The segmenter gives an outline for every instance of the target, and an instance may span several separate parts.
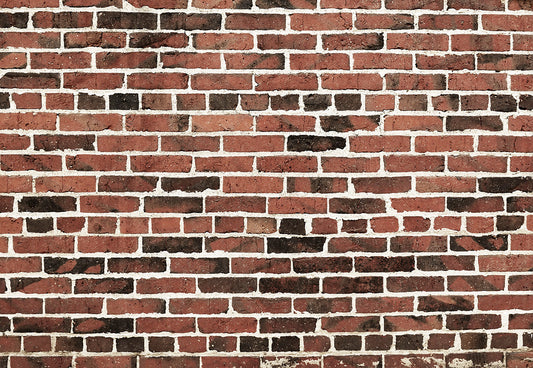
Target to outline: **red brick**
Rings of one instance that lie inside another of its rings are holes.
[[[384,43],[382,34],[374,33],[352,34],[354,33],[344,33],[342,34],[333,34],[323,35],[322,38],[323,48],[326,50],[378,50],[382,49]]]
[[[132,131],[152,131],[173,132],[177,132],[187,130],[189,123],[189,117],[185,115],[157,115],[152,114],[148,115],[126,115],[126,129]]]
[[[284,55],[280,54],[258,54],[248,53],[246,54],[224,54],[224,58],[226,66],[226,68],[231,69],[284,69]]]
[[[46,96],[46,108],[49,109],[74,110],[74,97],[72,94],[64,93],[47,93]]]
[[[211,298],[207,299],[191,298],[185,299],[172,299],[170,302],[170,312],[176,314],[216,314],[227,313],[228,309],[229,303],[227,299],[217,299]]]
[[[354,152],[400,152],[409,151],[410,147],[410,137],[404,136],[359,136],[350,138],[350,150]]]
[[[283,213],[287,214],[294,213],[326,213],[327,202],[325,198],[319,198],[285,197],[283,198],[273,198],[269,199],[269,213]]]
[[[192,117],[192,130],[198,132],[206,132],[229,131],[247,131],[252,130],[253,122],[253,117],[248,115],[243,114],[241,115],[198,115]]]
[[[161,60],[164,68],[189,68],[212,69],[219,69],[221,66],[220,58],[220,54],[214,53],[166,53],[161,56]],[[161,74],[161,78],[165,79],[164,78],[166,74]]]
[[[193,36],[193,46],[198,49],[219,50],[245,50],[253,48],[253,38],[251,34],[229,33],[224,34],[208,33],[200,33]]]
[[[247,212],[258,213],[265,212],[266,208],[266,198],[262,197],[222,197],[210,196],[206,198],[206,212]]]
[[[329,54],[290,54],[290,65],[292,70],[315,70],[320,69],[339,70],[337,69],[349,70],[350,68],[349,56],[346,54],[341,54],[337,53],[333,54],[327,53]]]
[[[280,193],[283,189],[283,178],[258,176],[259,177],[226,177],[223,179],[224,185],[224,192],[229,193]]]
[[[71,53],[34,53],[30,54],[31,68],[38,69],[82,69],[90,67],[91,57],[89,53],[81,52],[75,52]]]
[[[106,304],[107,312],[112,315],[117,314],[117,315],[124,314],[164,313],[165,309],[165,301],[160,299],[146,298],[141,299],[107,299]]]
[[[126,356],[100,356],[102,357],[94,356],[89,357],[75,357],[76,366],[83,368],[87,368],[104,365],[111,365],[118,368],[129,368],[134,362],[134,358]]]
[[[209,90],[214,89],[219,90],[223,89],[238,90],[247,90],[252,88],[252,75],[248,74],[199,74],[191,76],[191,85],[194,90]]]
[[[142,95],[142,109],[147,110],[172,110],[172,95],[168,94],[148,94],[146,93]]]
[[[153,52],[130,52],[126,53],[110,52],[105,53],[100,53],[96,54],[96,64],[97,68],[105,69],[126,68],[156,68],[157,54]]]
[[[388,89],[395,90],[444,90],[446,86],[446,77],[442,74],[412,74],[399,73],[395,74],[386,74],[386,84]]]
[[[257,130],[262,131],[266,131],[270,132],[279,131],[283,132],[290,131],[313,131],[314,129],[316,119],[311,116],[287,115],[272,115],[270,116],[259,116],[256,120]]]
[[[69,236],[52,236],[50,237],[14,237],[13,242],[13,248],[16,253],[74,253],[74,238]]]
[[[137,281],[137,289],[138,293],[143,294],[177,293],[194,293],[196,289],[195,279],[191,278],[145,278]]]
[[[444,158],[441,156],[406,156],[394,155],[385,157],[385,170],[392,172],[419,171],[431,171],[435,172],[444,171]]]
[[[15,104],[18,109],[41,109],[41,94],[35,93],[24,93],[22,94],[13,94],[12,97]]]
[[[111,130],[116,131],[122,129],[122,117],[117,114],[59,114],[59,123],[61,131],[94,131]]]
[[[287,49],[306,50],[315,49],[317,42],[316,35],[297,33],[299,34],[289,34],[285,35],[277,34],[270,34],[258,35],[258,45],[259,49],[263,50],[276,49]]]
[[[116,253],[131,253],[136,251],[138,247],[136,238],[132,237],[114,237],[101,236],[97,237],[78,237],[78,250],[83,253],[111,252]]]
[[[355,27],[358,29],[392,29],[396,30],[401,29],[414,29],[414,20],[413,16],[404,14],[387,15],[377,14],[358,14],[355,23]]]
[[[121,88],[124,80],[124,75],[120,73],[90,73],[74,72],[72,73],[65,73],[63,85],[65,88],[76,89],[104,90]]]
[[[499,90],[503,90],[507,88],[506,75],[498,74],[478,74],[465,73],[461,74],[449,74],[449,90],[480,90],[484,91]]]
[[[56,12],[56,13],[41,11],[37,11],[32,18],[34,27],[39,28],[84,28],[92,26],[92,13],[86,12]]]
[[[136,322],[136,328],[137,332],[144,333],[155,333],[162,332],[181,333],[194,332],[195,328],[195,322],[194,318],[182,318],[174,317],[156,318],[145,317],[141,318],[138,318]]]
[[[464,152],[473,151],[473,138],[468,136],[439,137],[433,136],[419,136],[415,138],[415,148],[416,152],[443,152],[460,151]]]
[[[138,8],[147,7],[158,9],[183,9],[187,7],[186,2],[182,1],[168,0],[127,0],[131,5]]]
[[[239,318],[198,318],[198,327],[201,332],[206,333],[252,333],[257,331],[257,320],[254,318],[243,317]]]
[[[85,176],[56,176],[52,177],[41,177],[35,178],[35,188],[36,192],[88,192],[95,191],[96,187],[96,178]]]
[[[494,31],[518,31],[531,32],[533,29],[533,16],[529,15],[506,15],[500,14],[496,15],[488,14],[482,16],[482,20],[483,28],[487,30]],[[503,4],[499,5],[503,7]]]
[[[392,33],[388,35],[387,42],[387,48],[392,49],[417,50],[437,50],[444,51],[448,50],[448,35],[442,34],[419,34],[411,33],[413,34],[399,33]]]
[[[294,14],[290,16],[291,29],[301,31],[333,30],[349,30],[353,27],[352,17],[350,13],[330,13],[326,14]]]
[[[265,91],[288,90],[314,90],[318,88],[317,76],[313,74],[301,73],[300,74],[282,75],[284,74],[268,75],[257,75],[255,78],[257,91]]]
[[[473,55],[460,55],[449,54],[441,56],[416,55],[416,63],[417,67],[421,69],[434,70],[459,70],[468,69],[473,70],[475,63],[475,59]]]
[[[113,48],[126,47],[126,34],[119,32],[69,32],[65,34],[65,46],[69,48],[92,47]]]
[[[253,157],[246,157],[242,156],[234,157],[222,157],[197,157],[195,160],[196,171],[213,172],[251,172],[253,163]]]
[[[322,87],[326,89],[335,90],[355,89],[374,90],[382,90],[382,77],[377,74],[322,74]]]
[[[443,122],[441,118],[436,116],[410,116],[402,115],[400,116],[389,116],[385,117],[385,130],[416,130],[439,131],[443,131]],[[419,136],[415,139],[419,140]]]
[[[511,78],[511,89],[514,91],[529,91],[533,90],[533,78],[529,75],[513,75]]]
[[[103,298],[48,298],[45,303],[45,312],[51,314],[97,314],[101,313],[102,309],[103,302]]]
[[[413,61],[412,63],[413,57],[408,54],[384,53],[358,53],[354,55],[354,61],[353,65],[354,69],[403,69],[410,70],[412,67]]]
[[[504,35],[486,35],[464,34],[458,34],[456,35],[452,35],[451,39],[452,49],[454,51],[510,51],[510,36]]]
[[[127,88],[138,89],[183,89],[187,88],[188,76],[184,73],[167,73],[163,74],[153,73],[135,73],[128,75]]]
[[[477,17],[473,15],[456,15],[441,14],[437,15],[421,15],[419,18],[419,29],[430,29],[434,30],[443,29],[464,30],[473,29],[477,29],[478,26]]]

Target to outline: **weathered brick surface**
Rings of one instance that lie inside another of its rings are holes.
[[[370,367],[524,368],[533,366],[533,330],[533,1],[525,0],[0,0],[0,368],[48,367],[313,368]]]

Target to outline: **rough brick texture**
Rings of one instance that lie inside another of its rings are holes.
[[[532,368],[533,344],[533,1],[521,0],[0,0],[0,345],[0,368],[50,367],[187,368],[339,368],[343,367],[406,368]]]

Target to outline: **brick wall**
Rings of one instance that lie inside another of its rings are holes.
[[[533,359],[533,177],[533,1],[520,0],[0,0],[0,28],[0,367],[236,368],[445,367],[527,368]]]

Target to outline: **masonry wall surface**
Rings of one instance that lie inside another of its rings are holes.
[[[491,367],[533,368],[533,0],[0,0],[0,368],[50,367],[189,368]]]

